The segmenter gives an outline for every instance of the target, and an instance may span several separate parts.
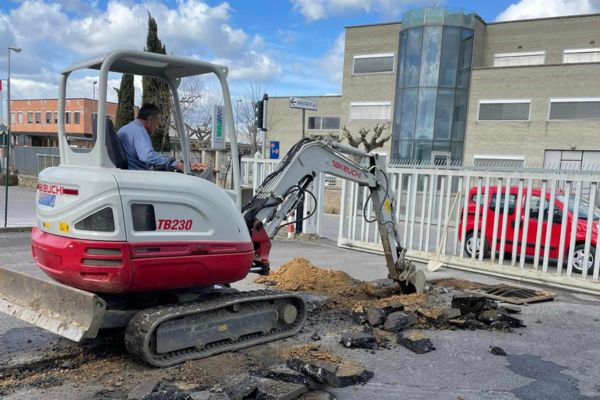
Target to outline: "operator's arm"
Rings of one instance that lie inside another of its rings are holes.
[[[149,135],[145,131],[137,130],[135,134],[133,143],[138,159],[142,162],[150,165],[151,166],[166,166],[172,158],[165,156],[161,156],[154,151]],[[173,160],[169,165],[169,167],[180,170],[184,169],[182,163]]]

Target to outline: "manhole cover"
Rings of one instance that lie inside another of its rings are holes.
[[[501,284],[496,285],[486,286],[476,289],[471,289],[467,291],[482,294],[486,297],[514,304],[521,304],[545,301],[553,300],[557,296],[553,293]]]

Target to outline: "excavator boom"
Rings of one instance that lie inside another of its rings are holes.
[[[296,209],[298,202],[303,201],[308,187],[318,173],[325,173],[354,182],[369,190],[388,270],[388,277],[398,282],[406,292],[423,292],[425,284],[424,272],[418,270],[405,257],[405,249],[401,244],[395,217],[395,203],[393,194],[390,190],[384,159],[377,154],[370,154],[358,149],[341,144],[328,139],[316,140],[305,138],[294,145],[286,155],[276,171],[266,177],[252,200],[243,209],[244,219],[249,227],[256,226],[258,221],[269,237],[273,237],[287,216]]]

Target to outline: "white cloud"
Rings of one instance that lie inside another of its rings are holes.
[[[514,20],[572,15],[594,13],[600,12],[600,0],[521,0],[516,3],[511,5],[505,10],[497,16],[496,21]]]
[[[305,19],[311,22],[350,12],[378,13],[388,18],[397,18],[405,11],[408,6],[425,5],[431,5],[431,1],[425,0],[290,0],[293,5],[293,9],[303,15]]]
[[[341,84],[343,72],[343,64],[345,40],[343,31],[336,39],[332,47],[325,56],[318,60],[316,62],[320,70],[323,72],[325,79],[330,81],[339,87],[341,93]]]
[[[56,97],[59,72],[71,63],[103,54],[115,49],[144,49],[146,39],[148,12],[157,20],[158,33],[169,54],[198,57],[205,60],[224,63],[230,67],[230,78],[262,81],[271,79],[281,72],[281,68],[266,49],[266,43],[259,35],[249,34],[231,23],[231,8],[226,1],[213,7],[201,0],[178,0],[171,8],[159,0],[147,0],[142,3],[125,0],[108,0],[105,11],[97,8],[97,2],[78,0],[68,0],[57,2],[46,0],[23,0],[17,7],[5,12],[0,11],[0,48],[18,46],[23,48],[23,52],[11,58],[13,78],[13,98],[31,98],[54,87],[54,96],[47,94],[43,97]],[[5,70],[6,52],[0,52],[0,71]],[[36,87],[26,82],[44,82]]]

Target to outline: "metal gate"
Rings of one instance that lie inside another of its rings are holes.
[[[596,294],[600,294],[600,249],[597,245],[600,216],[598,191],[600,176],[599,172],[526,170],[480,170],[473,168],[446,168],[414,166],[391,166],[388,170],[390,178],[389,193],[395,197],[395,211],[400,233],[410,259],[425,262],[435,256],[448,267],[531,282],[548,284]],[[372,219],[371,205],[367,203],[368,192],[355,184],[344,182],[342,187],[338,246],[380,252],[381,248],[377,227],[363,218],[363,214]]]
[[[310,234],[316,234],[321,236],[322,230],[321,228],[323,219],[323,199],[325,187],[325,174],[318,173],[313,182],[309,185],[308,190],[316,197],[306,196],[303,209],[304,213],[303,217],[307,219],[303,222],[303,233]],[[254,194],[267,176],[278,168],[281,160],[262,159],[259,153],[253,158],[247,157],[241,159],[241,175],[242,187],[251,187]]]

